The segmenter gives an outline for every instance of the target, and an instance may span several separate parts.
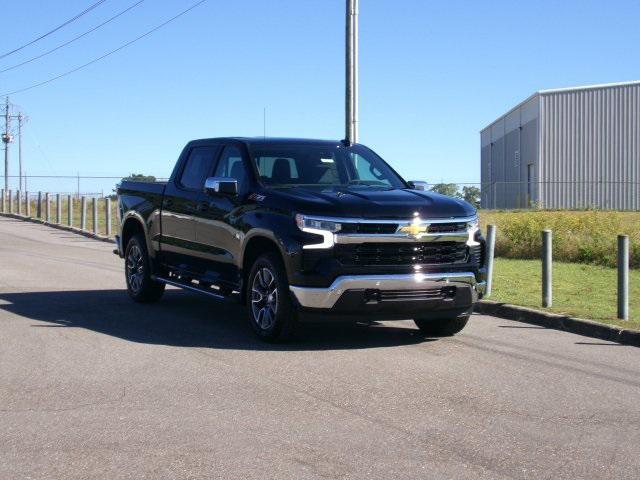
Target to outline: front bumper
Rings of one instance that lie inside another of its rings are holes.
[[[124,252],[122,247],[121,240],[120,236],[116,235],[114,241],[115,239],[115,243],[116,247],[113,251],[113,253],[117,255],[121,258],[124,258]]]
[[[328,288],[290,286],[290,289],[298,304],[305,309],[326,310],[367,313],[372,310],[378,311],[385,310],[384,306],[392,306],[394,310],[404,310],[427,309],[431,306],[438,309],[449,306],[459,308],[470,307],[486,290],[486,281],[477,282],[474,272],[453,272],[451,273],[426,273],[379,275],[347,275],[338,277]]]

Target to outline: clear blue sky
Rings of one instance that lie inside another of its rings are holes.
[[[29,115],[24,152],[28,174],[93,174],[118,175],[136,172],[167,176],[183,144],[191,138],[232,135],[263,135],[263,107],[267,107],[267,135],[342,139],[343,138],[344,38],[344,0],[209,0],[190,13],[125,50],[68,77],[10,98]],[[474,182],[479,180],[479,129],[538,89],[639,79],[640,1],[555,1],[525,2],[493,1],[360,0],[361,142],[373,148],[408,178],[431,181]],[[147,0],[124,16],[64,49],[24,67],[0,75],[0,93],[16,90],[76,67],[128,41],[191,5],[195,0]],[[2,53],[26,42],[80,12],[95,0],[23,0],[4,7]],[[136,0],[108,0],[83,18],[14,55],[0,59],[1,69],[47,50],[96,25],[131,4]]]

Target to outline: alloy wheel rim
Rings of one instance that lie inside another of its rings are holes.
[[[138,293],[141,288],[144,275],[144,267],[142,253],[140,249],[136,244],[130,248],[127,260],[127,276],[130,288],[134,293]]]
[[[252,283],[251,298],[251,305],[254,322],[263,330],[269,330],[274,324],[278,306],[278,297],[277,284],[274,275],[269,268],[263,267],[257,271]]]

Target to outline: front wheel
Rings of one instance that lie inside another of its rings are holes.
[[[259,338],[268,342],[275,342],[286,341],[292,337],[297,323],[296,313],[289,295],[289,287],[284,267],[279,257],[271,252],[258,258],[252,267],[248,279],[249,313],[249,322],[252,328]]]
[[[439,337],[452,336],[460,332],[466,325],[469,319],[468,315],[459,317],[438,319],[413,319],[416,325],[422,333],[428,336]]]
[[[134,301],[142,303],[149,303],[157,301],[162,297],[165,288],[165,284],[152,280],[151,275],[150,262],[144,239],[140,235],[136,235],[131,238],[127,244],[125,252],[125,268],[127,291],[129,295]]]

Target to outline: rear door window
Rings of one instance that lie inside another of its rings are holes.
[[[204,185],[204,181],[212,169],[214,157],[216,151],[215,147],[194,147],[191,150],[183,168],[179,181],[180,186],[189,190],[201,190]]]

